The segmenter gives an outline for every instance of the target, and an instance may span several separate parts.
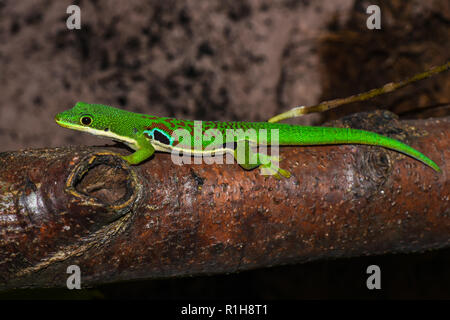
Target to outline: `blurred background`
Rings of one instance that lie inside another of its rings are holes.
[[[450,59],[450,2],[446,0],[415,1],[303,0],[176,1],[106,0],[79,1],[53,0],[18,1],[0,1],[0,151],[80,144],[102,145],[109,142],[58,127],[53,120],[55,114],[71,107],[78,101],[106,104],[141,113],[199,120],[225,120],[262,121],[298,105],[308,105],[365,91],[392,81],[398,81],[434,66],[443,64]],[[316,262],[244,272],[239,274],[110,284],[75,293],[67,290],[22,290],[0,294],[0,298],[16,297],[91,298],[223,298],[450,298],[449,249],[422,254],[398,255]],[[355,112],[382,109],[390,110],[404,119],[450,116],[450,77],[444,73],[393,93],[364,103],[356,103],[320,114],[314,114],[289,121],[296,124],[315,125]],[[369,264],[379,264],[383,273],[381,292],[369,292],[365,287],[366,269]],[[366,8],[374,3],[381,8],[381,30],[368,30]],[[67,30],[67,6],[77,4],[81,10],[81,30]]]

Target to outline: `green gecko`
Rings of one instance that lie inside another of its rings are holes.
[[[161,117],[135,113],[104,105],[78,102],[73,108],[55,115],[55,120],[60,126],[119,141],[131,147],[135,152],[122,158],[132,165],[138,164],[152,156],[155,151],[170,152],[174,151],[193,156],[212,155],[230,153],[244,169],[250,170],[259,167],[274,175],[278,178],[282,176],[290,178],[289,172],[276,166],[280,158],[253,151],[252,146],[258,145],[270,145],[278,139],[277,145],[314,145],[347,144],[360,144],[380,146],[406,154],[424,163],[439,172],[440,168],[430,159],[418,151],[399,141],[372,132],[348,128],[316,127],[264,122],[236,122],[202,121],[201,135],[210,130],[226,137],[230,129],[245,131],[253,128],[257,135],[249,136],[236,135],[230,140],[233,144],[225,143],[220,139],[205,138],[201,140],[199,148],[194,139],[186,139],[173,133],[179,129],[184,129],[188,134],[188,138],[195,137],[194,131],[195,121]],[[243,143],[245,147],[245,158],[239,157],[237,143]],[[278,137],[271,133],[273,128],[277,130]]]

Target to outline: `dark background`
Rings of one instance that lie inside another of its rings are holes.
[[[446,0],[422,1],[374,1],[344,0],[336,1],[254,0],[224,1],[220,0],[196,1],[59,1],[53,0],[25,1],[0,1],[0,151],[77,144],[103,144],[102,140],[58,127],[53,120],[55,114],[71,107],[78,101],[107,104],[142,113],[200,120],[236,120],[263,121],[296,105],[310,105],[328,99],[347,96],[402,79],[448,61],[450,57],[450,2]],[[449,249],[420,254],[379,256],[314,262],[301,265],[277,267],[226,275],[120,283],[106,285],[80,292],[64,290],[22,290],[3,293],[0,298],[196,298],[406,298],[450,298]],[[309,115],[289,122],[301,124],[318,124],[354,112],[381,109],[391,110],[402,118],[424,118],[449,115],[450,81],[448,74],[442,74],[391,94],[363,103],[350,105],[318,115]],[[371,292],[365,288],[366,268],[371,264],[380,265],[382,272],[382,291]],[[382,30],[367,30],[365,9],[372,3],[381,6]],[[68,30],[66,9],[72,3],[81,7],[81,30]]]

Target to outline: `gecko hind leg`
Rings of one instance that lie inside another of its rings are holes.
[[[261,174],[266,175],[273,175],[276,179],[280,179],[283,177],[288,178],[292,175],[289,172],[279,167],[278,164],[281,158],[277,156],[269,156],[265,154],[261,153],[254,152],[251,148],[250,142],[246,141],[244,145],[245,147],[245,151],[242,155],[239,151],[241,150],[238,146],[234,151],[234,157],[240,166],[246,170],[251,170],[259,167]]]

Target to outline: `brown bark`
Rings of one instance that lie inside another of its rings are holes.
[[[443,171],[439,174],[415,160],[384,148],[354,145],[336,146],[288,147],[280,149],[283,160],[280,165],[293,173],[290,179],[280,180],[260,175],[258,170],[244,171],[237,165],[174,165],[169,154],[158,154],[141,165],[130,167],[113,153],[127,151],[116,148],[78,147],[18,151],[0,154],[0,288],[65,286],[68,266],[74,264],[80,266],[83,286],[122,280],[233,272],[252,268],[307,261],[324,258],[380,254],[388,252],[410,252],[446,247],[450,245],[450,225],[449,138],[450,118],[413,121],[397,121],[388,111],[368,114],[356,114],[332,125],[369,129],[403,140],[435,161]]]

